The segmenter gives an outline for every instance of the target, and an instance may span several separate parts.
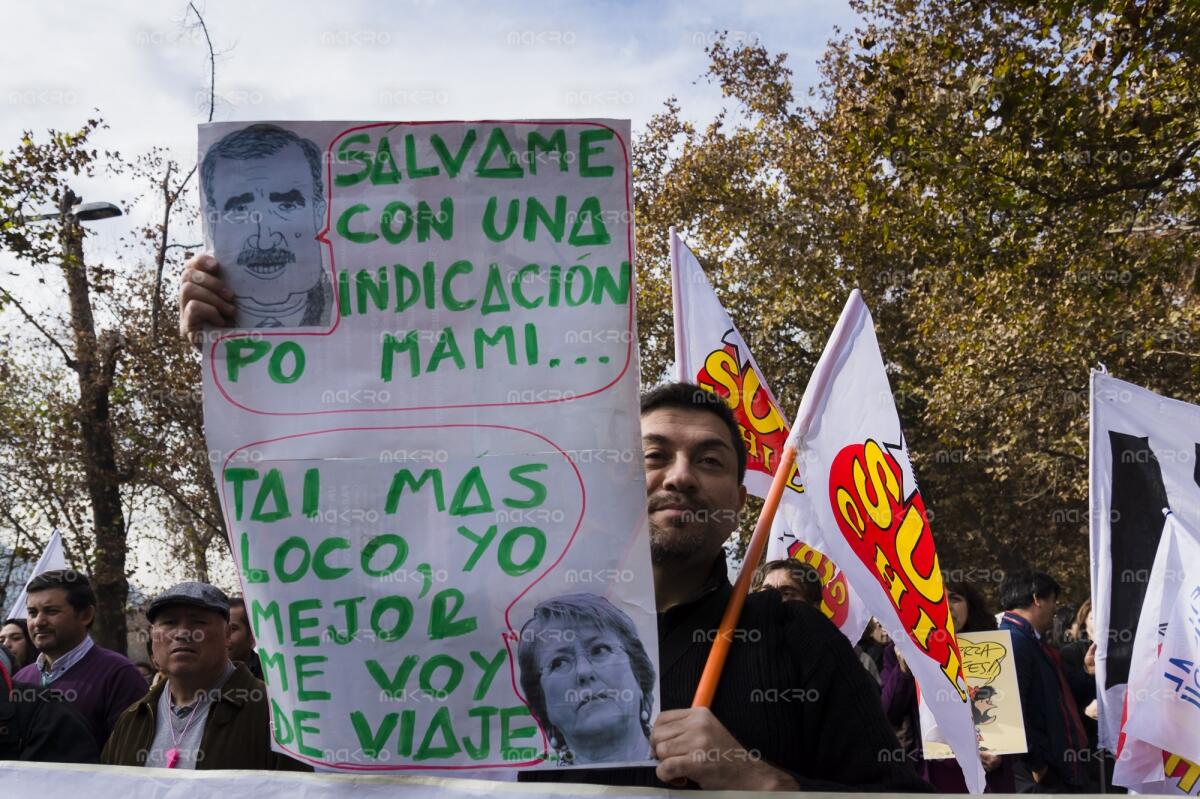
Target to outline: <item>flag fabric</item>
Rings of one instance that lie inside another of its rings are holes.
[[[1092,598],[1097,641],[1096,668],[1100,745],[1111,752],[1116,750],[1135,637],[1152,566],[1165,525],[1163,508],[1169,508],[1192,529],[1200,528],[1200,406],[1162,397],[1141,387],[1094,370],[1090,386],[1090,464],[1089,517]]]
[[[48,571],[68,569],[60,533],[56,528],[44,549],[27,581],[11,607],[8,618],[18,618],[23,619],[27,617],[26,607],[27,587],[33,578]]]
[[[951,746],[971,793],[982,793],[984,781],[969,698],[936,550],[924,503],[918,490],[870,314],[858,289],[850,296],[808,384],[790,438],[796,447],[801,474],[811,499],[811,508],[829,555],[840,565],[868,610],[880,621],[909,665],[930,712],[922,736]]]
[[[671,228],[670,243],[674,311],[676,376],[679,381],[697,384],[725,398],[736,416],[748,454],[745,483],[748,493],[765,499],[790,430],[787,421],[746,343],[716,295],[697,258]],[[794,558],[814,567],[822,579],[822,611],[855,644],[869,619],[861,600],[856,597],[845,576],[825,550],[809,509],[808,498],[793,469],[774,522],[766,556],[767,560]]]
[[[1135,638],[1113,782],[1141,793],[1187,794],[1196,791],[1199,773],[1194,765],[1200,762],[1200,649],[1200,536],[1174,513],[1167,513],[1148,584]]]
[[[748,493],[765,498],[788,435],[788,425],[750,350],[717,297],[698,260],[672,228],[670,234],[675,336],[675,356],[677,380],[695,383],[724,397],[732,408],[742,429],[748,452],[748,459],[745,483]],[[801,494],[804,487],[795,481],[795,469],[787,487],[790,494]]]

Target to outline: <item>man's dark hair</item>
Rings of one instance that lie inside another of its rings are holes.
[[[744,481],[747,462],[747,450],[733,412],[724,399],[717,394],[694,384],[678,382],[663,385],[642,394],[640,412],[643,417],[653,411],[666,408],[707,411],[717,416],[728,428],[737,459],[737,473],[739,485]]]
[[[76,612],[81,612],[87,608],[96,606],[96,597],[88,578],[75,570],[66,569],[49,571],[34,577],[27,586],[27,594],[58,588],[66,590],[67,600]]]
[[[271,156],[292,145],[298,146],[304,154],[309,164],[314,187],[314,200],[324,203],[321,150],[311,141],[300,137],[293,132],[271,124],[255,124],[226,135],[206,152],[201,168],[201,177],[208,207],[215,210],[215,199],[213,195],[212,183],[218,158],[246,161]]]
[[[240,608],[245,612],[246,606],[244,597],[230,597],[228,601],[230,611],[234,608]]]
[[[751,591],[761,590],[765,584],[766,577],[773,572],[781,570],[787,571],[791,582],[797,586],[804,602],[819,608],[822,601],[822,584],[820,574],[816,568],[811,565],[792,558],[785,558],[766,562],[756,570],[752,583]]]
[[[1000,585],[1000,597],[1001,605],[1004,610],[1023,609],[1032,605],[1035,598],[1042,599],[1061,594],[1060,585],[1046,573],[1029,569],[1021,569],[1006,574]]]

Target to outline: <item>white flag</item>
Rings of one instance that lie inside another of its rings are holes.
[[[28,584],[37,576],[46,572],[68,568],[60,534],[56,528],[44,549],[26,583],[12,606],[8,618],[27,618],[26,601]]]
[[[743,338],[715,294],[697,258],[671,228],[670,235],[677,379],[704,387],[725,398],[736,416],[748,454],[745,482],[748,493],[765,499],[789,433],[787,421]],[[845,576],[825,550],[806,495],[794,467],[774,521],[766,555],[767,561],[792,558],[815,567],[822,580],[822,611],[855,644],[870,618],[861,600],[852,591]]]
[[[1092,372],[1090,392],[1090,528],[1092,596],[1097,636],[1096,673],[1099,714],[1099,743],[1104,748],[1115,752],[1136,629],[1153,561],[1164,527],[1163,509],[1167,507],[1192,529],[1200,529],[1200,470],[1195,469],[1200,456],[1200,406],[1168,398],[1100,372]]]
[[[933,537],[913,473],[871,317],[859,291],[853,291],[810,380],[791,433],[814,514],[830,555],[842,568],[872,614],[885,626],[910,668],[931,711],[934,728],[923,731],[928,738],[946,742],[954,752],[971,793],[982,793],[984,781],[968,694]]]
[[[1173,513],[1167,514],[1138,623],[1129,675],[1125,714],[1113,782],[1141,793],[1189,794],[1197,787],[1200,758],[1200,638],[1200,536]]]

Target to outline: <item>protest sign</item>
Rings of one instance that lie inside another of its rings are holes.
[[[511,799],[556,799],[570,797],[594,797],[598,799],[645,799],[671,796],[667,790],[612,787],[563,783],[509,783],[471,779],[408,775],[318,774],[283,771],[169,769],[10,761],[0,761],[0,781],[9,796],[87,796],[93,799],[190,799],[194,797],[253,797],[257,799],[447,799],[479,799],[483,796]]]
[[[201,180],[208,243],[237,297],[238,328],[209,335],[204,344],[204,411],[215,476],[269,690],[275,748],[302,761],[339,771],[454,770],[648,762],[648,731],[658,708],[656,624],[639,430],[628,122],[607,121],[405,123],[228,123],[200,126]]]
[[[866,606],[890,634],[898,653],[906,659],[931,714],[921,722],[925,736],[949,744],[962,768],[966,785],[973,793],[983,792],[984,774],[978,755],[968,692],[928,515],[914,474],[870,314],[858,289],[850,296],[811,377],[788,440],[796,448],[801,477],[814,498],[811,506],[830,554],[844,570]]]
[[[962,657],[963,672],[971,698],[972,712],[980,749],[996,755],[1025,753],[1027,749],[1015,661],[1012,656],[1011,633],[1002,630],[958,634],[956,638]],[[943,743],[924,740],[923,747],[925,760],[951,758],[954,752]]]
[[[766,498],[790,429],[769,386],[741,334],[718,299],[697,258],[671,228],[670,242],[675,344],[676,375],[679,381],[694,383],[724,398],[734,412],[748,454],[744,483],[750,495]],[[824,551],[821,530],[812,517],[809,498],[793,465],[773,523],[766,556],[767,561],[792,558],[816,568],[822,584],[821,610],[855,644],[870,618],[862,602],[848,584],[844,573]]]
[[[1100,745],[1113,752],[1116,747],[1138,623],[1165,521],[1163,510],[1169,508],[1191,527],[1200,530],[1200,406],[1166,398],[1102,372],[1092,372],[1090,387],[1090,461],[1089,519],[1092,596],[1097,648],[1096,669]]]
[[[98,799],[157,799],[202,796],[252,796],[256,799],[403,799],[478,799],[482,796],[513,799],[669,799],[679,793],[673,790],[564,783],[501,783],[470,779],[385,775],[313,774],[289,772],[148,769],[144,768],[9,761],[0,761],[0,784],[19,797],[45,794],[51,785],[55,795],[75,796],[84,795]],[[810,791],[803,794],[811,799],[841,799],[845,793]],[[706,793],[718,799],[735,799],[749,795],[745,792],[717,791]]]

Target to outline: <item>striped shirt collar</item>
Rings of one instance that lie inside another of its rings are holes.
[[[1038,642],[1042,641],[1042,635],[1028,620],[1021,616],[1010,611],[1005,611],[1003,615],[1008,622],[1032,634]]]

